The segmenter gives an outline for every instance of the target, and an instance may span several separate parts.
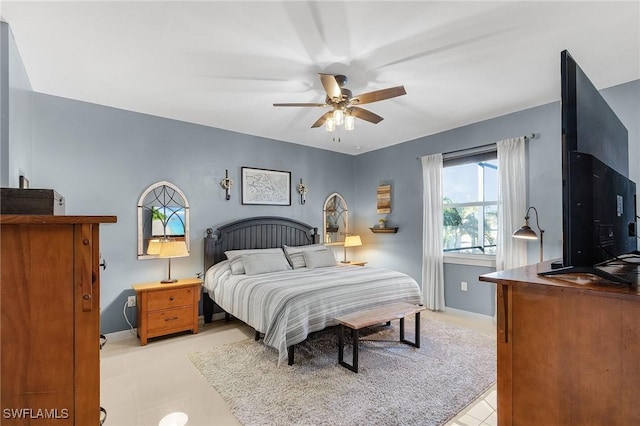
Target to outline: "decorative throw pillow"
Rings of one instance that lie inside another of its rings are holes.
[[[246,275],[254,275],[272,272],[276,272],[290,270],[291,268],[283,252],[278,253],[260,253],[246,254],[242,255],[242,262],[244,265]]]
[[[286,256],[293,269],[304,268],[306,264],[302,253],[306,251],[315,251],[324,250],[328,248],[323,244],[312,244],[314,245],[296,246],[289,246],[285,245],[283,248]]]
[[[317,268],[333,266],[337,264],[335,257],[332,250],[327,248],[323,250],[307,251],[302,252],[307,268]]]
[[[231,271],[233,275],[245,274],[245,270],[244,265],[242,261],[242,255],[256,253],[283,253],[282,248],[272,248],[268,249],[253,249],[235,250],[225,251],[225,254],[230,263]]]

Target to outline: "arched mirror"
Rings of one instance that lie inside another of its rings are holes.
[[[348,232],[348,209],[345,199],[338,193],[333,193],[327,197],[323,207],[323,218],[324,240],[324,244],[337,243],[343,243]]]
[[[149,242],[154,239],[169,239],[185,241],[188,251],[189,249],[189,204],[184,194],[179,188],[167,181],[162,181],[149,186],[140,197],[137,208],[138,222],[138,259],[148,259],[157,257],[147,253]]]

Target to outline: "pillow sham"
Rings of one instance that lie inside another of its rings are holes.
[[[232,274],[235,275],[245,274],[245,270],[244,265],[242,261],[242,255],[256,253],[283,253],[282,248],[271,248],[269,249],[253,249],[233,250],[225,251],[225,254],[230,263],[231,271]]]
[[[260,253],[246,254],[242,255],[242,262],[244,265],[246,275],[254,275],[272,272],[276,272],[289,270],[292,269],[282,251],[279,253]]]
[[[324,267],[335,266],[337,262],[333,253],[334,252],[330,249],[327,248],[323,250],[307,251],[302,252],[307,268],[319,268]]]
[[[284,245],[283,249],[286,256],[293,269],[303,268],[306,267],[305,260],[303,256],[303,252],[308,251],[313,251],[324,250],[328,248],[323,244],[312,244],[314,245],[296,246],[290,246]]]

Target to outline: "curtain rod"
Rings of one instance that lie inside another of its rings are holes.
[[[457,150],[447,152],[442,154],[445,156],[452,156],[456,157],[463,153],[476,154],[484,152],[486,148],[494,148],[496,145],[495,141],[494,143],[487,144],[474,147]],[[523,136],[525,141],[533,139],[537,136],[535,133],[533,133]],[[422,157],[420,156],[415,158],[420,161]]]

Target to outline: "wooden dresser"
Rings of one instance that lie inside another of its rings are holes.
[[[497,283],[498,388],[498,425],[640,425],[640,405],[637,401],[640,390],[640,295],[638,289],[640,267],[636,266],[609,268],[608,272],[621,273],[634,282],[633,286],[614,284],[589,275],[544,277],[538,276],[537,272],[550,270],[549,261],[536,265],[484,275],[479,280]]]
[[[146,345],[149,338],[161,336],[183,331],[192,331],[195,335],[198,331],[198,317],[202,280],[198,278],[179,279],[176,283],[166,283],[156,282],[136,284],[132,285],[137,294],[137,326],[141,345]]]
[[[116,223],[116,216],[62,216],[0,215],[0,298],[1,312],[0,333],[1,425],[97,425],[100,420],[100,369],[99,358],[100,334],[99,223]]]

